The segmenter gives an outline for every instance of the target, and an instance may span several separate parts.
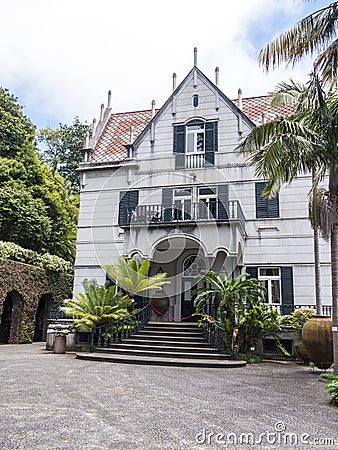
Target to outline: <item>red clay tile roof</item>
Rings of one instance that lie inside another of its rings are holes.
[[[118,162],[127,159],[127,151],[125,145],[130,144],[130,127],[134,126],[133,137],[134,142],[151,120],[152,110],[144,110],[140,111],[123,113],[112,113],[94,146],[91,161],[92,163],[97,164],[108,162]],[[263,113],[265,122],[271,120],[278,115],[288,115],[292,113],[294,109],[292,106],[274,107],[271,106],[271,96],[261,96],[261,97],[242,98],[243,113],[257,125],[263,124]],[[238,107],[238,99],[234,99],[233,102]]]
[[[294,111],[294,106],[290,105],[276,107],[271,105],[271,96],[262,96],[258,97],[242,98],[242,107],[244,114],[248,117],[257,125],[261,125],[263,122],[263,116],[264,118],[264,122],[267,122],[273,119],[278,115],[291,115]],[[238,106],[238,99],[232,100],[235,105]]]
[[[133,127],[133,140],[135,140],[151,120],[151,110],[142,111],[123,113],[115,113],[111,114],[94,147],[92,155],[92,163],[113,162],[121,161],[127,158],[127,150],[125,146],[130,143],[130,128]]]

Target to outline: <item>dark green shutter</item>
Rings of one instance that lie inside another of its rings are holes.
[[[219,185],[218,188],[218,215],[217,219],[222,220],[227,220],[229,217],[228,211],[229,193],[229,187],[228,183],[223,185]]]
[[[245,272],[250,275],[250,278],[258,278],[258,267],[246,267]]]
[[[218,151],[218,123],[219,122],[216,121],[212,122],[206,122],[205,127],[205,160],[207,164],[214,165],[215,161],[215,152]]]
[[[205,152],[209,152],[213,151],[214,152],[218,151],[218,124],[217,120],[212,122],[206,122],[205,125]]]
[[[173,138],[173,152],[176,153],[185,153],[185,125],[174,125],[173,130],[174,135]]]
[[[177,169],[181,169],[185,168],[185,142],[186,140],[185,125],[174,125],[173,130],[174,134],[173,139],[173,151],[175,155],[175,168]]]
[[[163,217],[164,222],[168,222],[172,221],[173,217],[172,209],[173,207],[173,189],[171,188],[163,188],[162,191],[162,206],[164,210]]]
[[[262,192],[266,185],[266,182],[256,182],[255,185],[256,209],[256,218],[279,218],[279,198],[278,193],[276,197],[269,199],[262,197]]]
[[[176,153],[175,156],[175,169],[184,169],[185,167],[185,154],[180,153]]]
[[[137,208],[139,197],[139,191],[121,191],[120,193],[119,212],[119,218],[118,223],[121,225],[130,223],[130,215],[133,210]]]
[[[293,267],[281,267],[281,279],[282,301],[282,310],[283,314],[291,314],[294,308],[294,300],[293,277]]]

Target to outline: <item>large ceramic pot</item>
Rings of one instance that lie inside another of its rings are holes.
[[[330,316],[319,316],[315,315],[304,324],[302,332],[302,340],[305,347],[310,356],[312,362],[320,369],[327,369],[333,364],[333,346],[332,323]]]
[[[163,290],[156,290],[153,297],[150,300],[150,302],[156,315],[160,317],[164,315],[168,310],[170,302],[169,301],[169,297],[167,297]]]

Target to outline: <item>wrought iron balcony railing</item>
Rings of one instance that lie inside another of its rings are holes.
[[[232,221],[239,221],[244,231],[245,229],[245,217],[238,201],[233,200],[226,203],[216,200],[207,202],[202,201],[195,203],[174,204],[169,207],[165,207],[162,205],[139,205],[133,208],[129,207],[121,207],[120,216],[120,226],[128,226],[131,224],[156,224],[158,225],[171,223],[186,222],[217,221],[229,222]]]

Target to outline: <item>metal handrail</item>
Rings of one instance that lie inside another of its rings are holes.
[[[235,338],[231,349],[227,337],[228,334],[226,330],[216,323],[217,322],[211,321],[206,320],[202,321],[203,333],[206,340],[215,348],[221,353],[227,354],[232,353],[233,359],[236,360],[236,336]]]
[[[238,200],[233,200],[226,202],[216,199],[213,201],[205,202],[201,201],[184,205],[174,204],[165,206],[161,204],[151,204],[139,205],[135,207],[131,207],[121,206],[121,216],[123,219],[120,225],[140,224],[156,224],[172,222],[210,221],[214,220],[227,222],[232,221],[239,221],[245,230],[245,216]]]
[[[145,327],[149,321],[150,315],[150,306],[148,303],[146,306],[132,314],[124,318],[119,319],[111,323],[97,327],[91,330],[90,352],[94,352],[94,348],[106,348],[111,344],[121,342],[125,338],[129,338],[129,337]]]

